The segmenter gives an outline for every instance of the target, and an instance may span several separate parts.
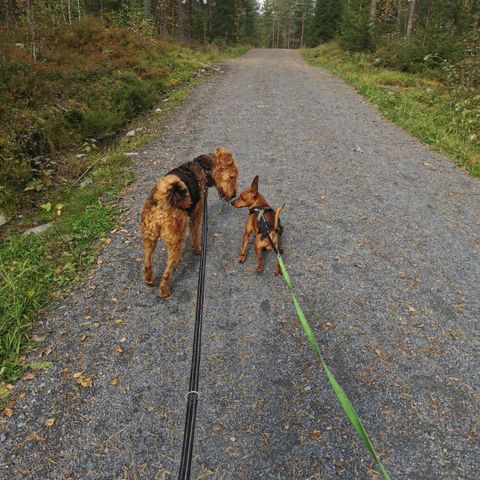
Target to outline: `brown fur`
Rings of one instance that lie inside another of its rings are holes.
[[[152,256],[159,237],[164,242],[167,252],[167,263],[160,282],[159,297],[166,298],[171,295],[170,283],[173,270],[180,260],[184,246],[185,233],[188,224],[190,230],[192,247],[195,254],[201,254],[200,235],[203,218],[203,208],[205,189],[214,185],[221,197],[228,201],[236,195],[238,174],[237,164],[230,152],[224,148],[218,146],[214,154],[204,155],[179,167],[188,173],[194,179],[196,190],[200,197],[198,202],[190,213],[186,211],[192,206],[192,199],[187,185],[176,174],[172,173],[160,178],[147,197],[141,216],[141,229],[144,251],[144,276],[146,285],[153,285],[155,281],[152,266]]]
[[[277,250],[280,251],[282,246],[282,237],[279,216],[285,204],[278,208],[274,211],[263,196],[259,193],[258,188],[259,177],[257,175],[253,181],[251,187],[242,192],[236,200],[232,201],[232,205],[238,208],[247,207],[251,209],[263,207],[267,209],[264,214],[264,218],[270,224],[274,227],[269,230],[269,234]],[[259,274],[262,270],[263,255],[262,254],[263,250],[273,250],[268,238],[263,238],[259,229],[257,218],[257,214],[252,212],[249,216],[246,223],[241,248],[239,263],[245,263],[246,255],[250,235],[254,234],[254,250],[257,256],[257,266],[255,271]],[[279,264],[277,262],[276,275],[281,273]]]

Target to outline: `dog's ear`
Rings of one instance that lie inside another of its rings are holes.
[[[231,154],[227,149],[223,147],[217,146],[215,152],[217,160],[221,163],[221,165],[225,167],[229,167],[233,165],[234,164],[234,160],[232,155]]]
[[[259,177],[257,174],[254,179],[251,185],[251,188],[254,193],[258,193],[258,189]]]

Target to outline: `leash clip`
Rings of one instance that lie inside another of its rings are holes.
[[[197,391],[192,390],[192,391],[187,392],[185,395],[185,398],[188,402],[188,398],[190,394],[196,394],[198,399],[200,397],[200,393]]]

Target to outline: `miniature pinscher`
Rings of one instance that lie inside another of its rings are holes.
[[[240,254],[239,263],[244,263],[246,258],[246,253],[250,235],[254,234],[254,249],[257,256],[257,266],[255,271],[259,274],[262,270],[262,254],[263,250],[272,250],[272,246],[268,237],[269,236],[277,251],[282,252],[281,248],[283,231],[279,216],[285,204],[275,210],[271,207],[263,196],[259,193],[258,188],[259,178],[257,174],[252,183],[251,187],[241,192],[238,198],[232,201],[232,205],[238,208],[249,207],[249,216],[246,223]],[[259,222],[259,216],[262,212],[268,232],[268,236],[260,227]],[[279,264],[277,262],[276,276],[281,273]]]

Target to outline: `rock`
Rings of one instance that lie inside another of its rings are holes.
[[[158,113],[162,112],[162,109],[161,108],[157,108],[156,107],[155,112]]]
[[[37,226],[38,227],[34,227],[27,230],[23,233],[24,237],[26,235],[35,234],[39,234],[44,232],[53,226],[53,222],[49,222],[49,223]]]
[[[135,130],[131,130],[127,132],[125,136],[130,137],[135,136],[136,134],[136,130],[134,129]]]

